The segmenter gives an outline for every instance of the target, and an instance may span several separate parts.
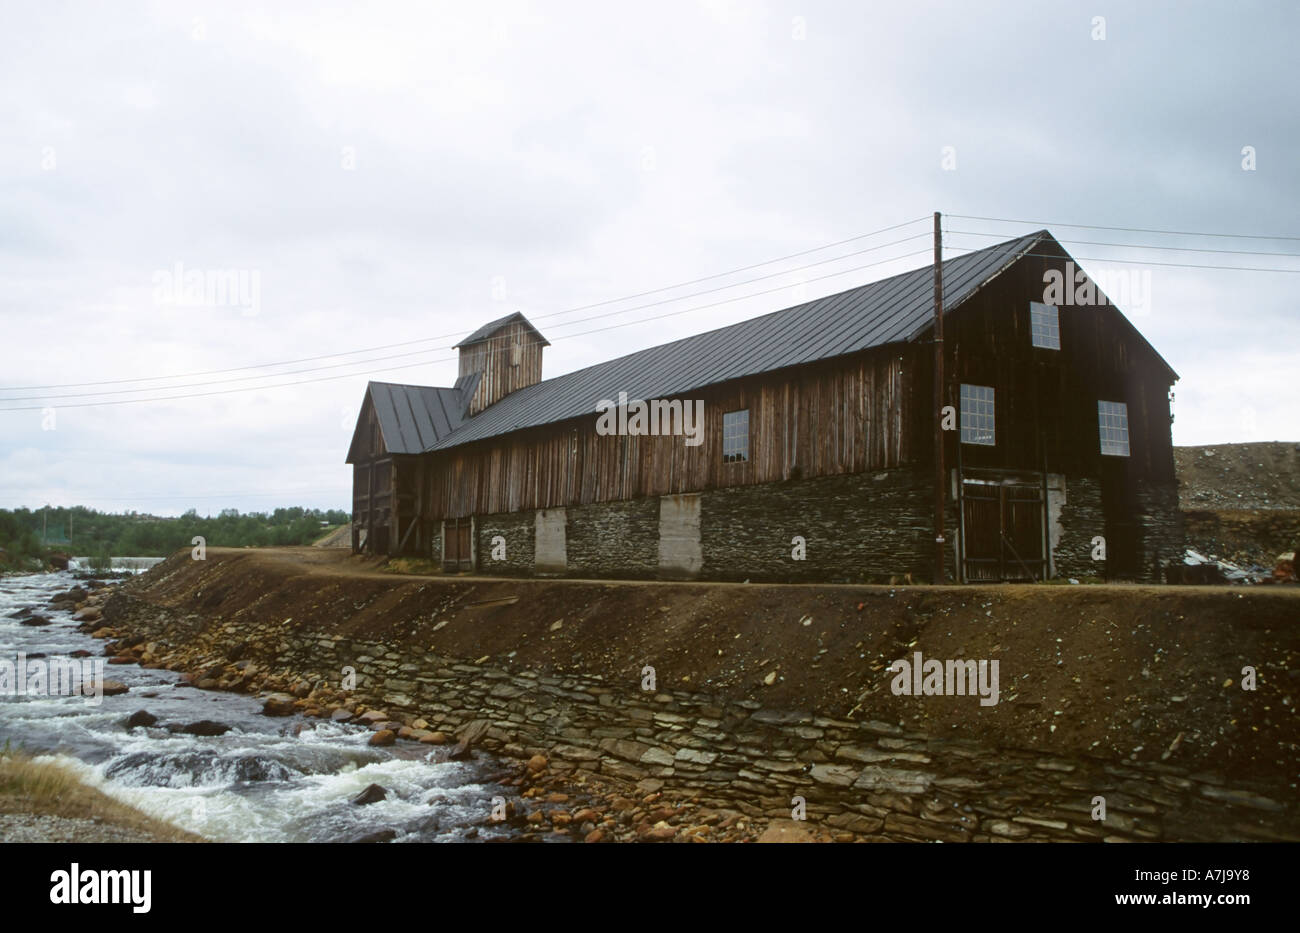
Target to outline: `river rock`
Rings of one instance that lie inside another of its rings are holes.
[[[119,681],[108,679],[102,680],[102,692],[104,696],[114,696],[126,693],[131,689]]]
[[[637,836],[637,840],[641,842],[670,842],[676,835],[678,830],[674,827],[668,826],[647,826],[642,829],[638,829]]]
[[[73,619],[77,621],[96,621],[102,618],[102,610],[98,607],[92,606],[88,606],[79,610],[73,614]]]
[[[288,694],[276,693],[267,697],[264,703],[262,711],[263,715],[277,717],[292,715],[296,710],[294,704],[294,698]]]
[[[371,746],[375,746],[380,747],[393,745],[396,740],[396,733],[388,729],[384,729],[376,732],[372,735],[368,743]]]
[[[138,727],[149,727],[154,725],[158,722],[158,718],[152,714],[144,710],[138,710],[129,716],[125,723],[126,728],[130,729]]]
[[[365,805],[386,799],[387,795],[386,789],[379,785],[375,784],[371,784],[350,801],[355,805]]]
[[[471,749],[487,732],[491,726],[490,721],[481,719],[472,721],[458,733],[459,742],[448,756],[448,760],[465,760],[473,757]]]
[[[228,725],[210,720],[201,720],[196,722],[168,729],[177,733],[198,736],[220,736],[229,731],[232,727]]]

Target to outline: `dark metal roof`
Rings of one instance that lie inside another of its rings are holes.
[[[463,423],[467,402],[478,380],[476,375],[458,380],[456,389],[373,382],[368,383],[367,392],[374,406],[387,451],[394,454],[417,454],[429,449],[448,436]],[[347,462],[352,462],[351,451]],[[468,386],[468,393],[461,389]]]
[[[886,344],[916,340],[933,321],[933,266],[928,266],[813,301],[601,363],[512,392],[425,449],[440,450],[519,430],[595,413],[597,403],[625,391],[631,399],[668,398],[728,380],[845,355]],[[943,261],[944,311],[948,314],[981,287],[1050,235],[1045,230]],[[501,325],[504,318],[479,329],[468,341]]]
[[[493,333],[503,326],[517,321],[521,322],[538,337],[544,346],[551,345],[543,336],[526,318],[522,313],[517,312],[487,323],[453,347],[458,348],[487,340]]]

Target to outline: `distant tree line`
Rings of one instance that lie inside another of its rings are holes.
[[[351,517],[343,510],[306,509],[301,507],[279,508],[270,513],[257,512],[241,513],[236,509],[225,509],[215,516],[200,516],[192,509],[179,517],[161,517],[136,512],[107,513],[79,506],[66,508],[0,510],[0,569],[28,568],[34,561],[46,562],[51,553],[60,552],[73,556],[88,556],[102,561],[111,557],[134,556],[165,556],[182,547],[190,548],[193,537],[202,535],[208,546],[220,547],[309,545],[332,527],[347,523]]]

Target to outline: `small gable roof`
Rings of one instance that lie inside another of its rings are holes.
[[[469,346],[486,340],[499,329],[511,323],[521,322],[536,336],[543,346],[549,346],[550,342],[532,325],[522,313],[516,312],[510,315],[494,320],[480,327],[453,348],[459,348]]]

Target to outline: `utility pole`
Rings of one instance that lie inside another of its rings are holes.
[[[943,291],[941,215],[937,210],[934,214],[934,455],[935,462],[934,571],[934,583],[939,586],[945,582],[944,552],[945,528],[944,510],[945,500],[944,442],[942,424],[942,411],[944,403],[943,326]]]

